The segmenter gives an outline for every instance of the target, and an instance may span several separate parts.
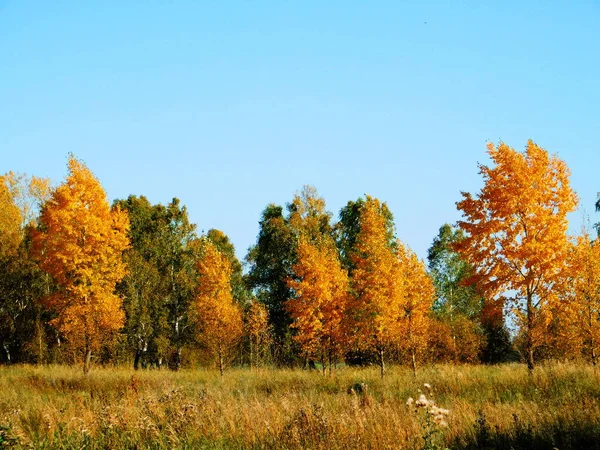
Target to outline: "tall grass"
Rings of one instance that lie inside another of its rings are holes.
[[[538,368],[531,376],[525,367],[517,364],[501,366],[464,366],[438,365],[422,369],[415,377],[408,369],[393,367],[382,381],[376,369],[340,369],[330,377],[303,370],[231,370],[221,378],[216,371],[203,370],[161,371],[135,371],[123,369],[95,369],[87,376],[82,375],[79,368],[60,366],[25,366],[0,368],[0,445],[22,448],[112,448],[188,449],[203,448],[272,448],[301,449],[402,448],[419,449],[432,444],[424,439],[427,431],[422,419],[406,406],[407,398],[416,396],[426,382],[432,385],[436,405],[452,410],[447,418],[448,427],[438,430],[438,445],[450,448],[517,448],[537,449],[600,448],[600,376],[591,367],[574,365],[552,365]]]

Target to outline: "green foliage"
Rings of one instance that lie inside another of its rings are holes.
[[[130,231],[131,248],[126,255],[129,273],[118,287],[118,291],[124,298],[124,306],[126,313],[126,322],[125,329],[130,347],[135,355],[134,366],[152,364],[158,366],[168,362],[175,369],[180,368],[183,346],[191,340],[188,319],[188,309],[196,288],[196,276],[195,263],[197,250],[195,226],[189,222],[186,208],[175,198],[166,206],[158,204],[153,206],[145,197],[130,196],[125,200],[116,200],[113,206],[128,212],[131,226]]]
[[[472,284],[468,284],[468,280],[472,273],[472,267],[453,248],[456,243],[464,239],[464,232],[444,223],[428,250],[428,265],[436,290],[437,300],[434,305],[433,310],[437,318],[449,326],[452,338],[453,351],[457,360],[472,362],[480,356],[482,361],[490,363],[506,361],[511,358],[512,350],[509,333],[505,325],[501,302],[485,301]],[[475,333],[483,334],[485,342],[480,355],[477,346],[464,353],[465,343],[461,338],[461,332],[469,322]],[[470,359],[468,353],[475,353]],[[464,357],[459,356],[463,349]]]
[[[287,279],[293,275],[292,267],[296,260],[295,241],[294,235],[292,230],[283,214],[283,207],[271,204],[264,209],[259,225],[260,229],[256,245],[250,248],[246,259],[250,267],[246,280],[248,286],[256,296],[259,301],[266,305],[269,315],[269,320],[273,330],[274,346],[274,357],[279,363],[288,364],[292,362],[294,355],[290,353],[291,337],[289,333],[291,318],[285,308],[285,303],[291,296],[290,290],[286,283]]]
[[[452,245],[463,238],[464,234],[461,230],[455,229],[445,223],[439,230],[438,236],[435,237],[432,244],[428,250],[428,267],[436,288],[437,300],[433,307],[438,316],[447,316],[453,314],[459,314],[471,319],[478,317],[481,312],[482,304],[482,298],[475,290],[474,286],[462,283],[471,275],[471,266],[461,258],[459,254],[452,249]]]

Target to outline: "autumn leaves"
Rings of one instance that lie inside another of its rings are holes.
[[[115,294],[115,286],[125,275],[127,269],[122,256],[129,243],[128,235],[129,223],[128,215],[118,208],[111,210],[102,187],[91,171],[72,156],[68,161],[69,174],[66,181],[53,191],[49,200],[44,206],[39,220],[40,225],[34,235],[34,256],[39,262],[41,268],[52,277],[55,283],[55,290],[42,298],[46,306],[55,312],[56,316],[51,323],[78,348],[82,349],[84,354],[84,372],[88,373],[92,352],[98,349],[103,339],[123,327],[124,319],[121,298]]]
[[[481,347],[499,351],[501,345],[493,343],[503,329],[503,310],[512,312],[517,327],[512,343],[532,369],[538,359],[554,351],[572,357],[583,354],[596,364],[600,337],[600,249],[588,233],[571,240],[567,234],[567,214],[575,209],[578,199],[570,187],[567,164],[530,141],[522,154],[504,144],[487,147],[493,166],[479,166],[485,186],[476,196],[466,193],[457,205],[463,216],[456,229],[443,226],[430,251],[430,269],[396,236],[392,215],[385,204],[370,196],[349,202],[341,211],[339,221],[333,225],[324,201],[313,188],[305,187],[286,208],[269,204],[263,213],[257,244],[249,249],[246,275],[226,235],[214,229],[199,238],[176,198],[169,206],[151,205],[145,198],[132,196],[109,205],[101,185],[86,166],[71,156],[67,180],[51,192],[45,180],[33,179],[26,184],[7,174],[0,184],[0,257],[7,261],[23,243],[28,200],[34,198],[43,205],[38,221],[29,226],[31,256],[47,277],[36,276],[36,291],[2,287],[16,284],[0,278],[0,292],[6,292],[0,310],[8,325],[0,334],[12,336],[32,298],[40,298],[45,310],[31,313],[29,321],[47,321],[83,358],[87,373],[92,353],[109,346],[135,353],[135,367],[148,365],[180,367],[186,348],[198,346],[211,357],[222,372],[231,358],[254,367],[265,360],[281,365],[299,364],[302,360],[319,362],[324,372],[339,362],[355,359],[377,363],[384,377],[387,360],[408,363],[414,371],[422,361],[432,361],[445,351],[454,361],[477,362]]]

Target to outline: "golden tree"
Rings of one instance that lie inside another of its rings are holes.
[[[127,233],[129,226],[128,216],[118,209],[111,210],[102,186],[89,169],[71,155],[68,161],[69,174],[65,182],[53,191],[50,199],[43,207],[40,217],[40,226],[34,236],[34,251],[42,269],[51,275],[59,289],[44,298],[45,304],[56,312],[58,316],[51,322],[76,348],[84,351],[84,373],[88,373],[92,354],[109,335],[123,327],[124,315],[121,308],[122,300],[114,293],[116,284],[125,276],[126,268],[121,255],[129,244]]]
[[[456,244],[455,248],[474,268],[475,274],[468,280],[475,283],[485,298],[494,299],[511,294],[518,322],[522,328],[524,356],[531,371],[534,367],[534,350],[540,345],[549,316],[547,312],[556,294],[553,289],[560,281],[567,257],[567,214],[575,209],[578,198],[569,185],[569,170],[565,163],[530,140],[524,153],[518,152],[503,143],[496,146],[488,144],[488,153],[495,165],[491,167],[483,165],[479,167],[485,183],[481,191],[475,198],[469,193],[462,192],[463,200],[457,203],[457,208],[462,212],[464,220],[458,222],[459,227],[467,233],[465,239]]]
[[[245,332],[248,340],[250,353],[250,367],[256,367],[258,363],[271,341],[269,329],[268,312],[264,304],[255,299],[252,299],[246,310],[245,321]]]
[[[207,239],[203,239],[202,246],[202,255],[197,264],[199,282],[193,314],[197,329],[198,340],[211,355],[216,359],[221,376],[227,359],[242,336],[243,326],[241,310],[232,297],[231,283],[232,267],[230,259],[219,251],[215,245]]]
[[[403,294],[397,278],[398,272],[398,265],[396,257],[388,239],[385,218],[381,213],[382,208],[378,199],[367,196],[360,214],[360,228],[351,257],[354,267],[351,283],[352,294],[348,300],[347,333],[353,340],[352,344],[357,349],[377,352],[381,377],[385,374],[384,356],[386,348],[397,341],[400,331],[400,318],[404,316]]]
[[[583,233],[576,241],[572,263],[572,272],[573,276],[571,280],[575,297],[571,310],[575,312],[577,326],[573,328],[580,331],[583,342],[583,346],[589,355],[593,365],[597,365],[600,339],[600,243],[597,239],[592,241],[588,233]]]
[[[340,262],[333,240],[323,237],[318,244],[310,243],[306,237],[302,236],[299,241],[298,248],[298,261],[293,267],[295,279],[288,279],[288,285],[294,292],[294,297],[287,301],[286,306],[293,320],[292,325],[298,332],[294,337],[308,358],[321,360],[324,374],[328,365],[330,373],[333,364],[342,353],[344,344],[342,322],[345,313],[348,289],[348,277]]]
[[[399,319],[398,338],[398,346],[410,356],[412,370],[416,373],[418,357],[424,352],[428,343],[428,331],[430,327],[430,319],[429,315],[435,296],[435,290],[432,279],[428,273],[424,264],[416,255],[402,243],[398,241],[396,251],[398,268],[395,280],[402,284],[402,288],[398,290],[401,295],[401,315]]]
[[[20,232],[22,219],[21,214],[12,193],[6,176],[0,176],[0,256],[15,254],[20,242]]]

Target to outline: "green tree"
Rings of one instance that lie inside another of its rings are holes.
[[[248,287],[253,291],[259,301],[266,306],[273,333],[274,361],[280,364],[291,364],[294,360],[290,330],[291,318],[285,308],[285,303],[291,296],[290,288],[286,285],[286,280],[293,275],[292,268],[296,258],[294,234],[285,217],[281,206],[270,204],[264,209],[259,225],[259,233],[256,245],[250,248],[246,259],[249,265],[249,271],[246,279]]]
[[[194,225],[189,222],[186,208],[181,206],[178,199],[174,199],[166,206],[159,204],[153,205],[144,197],[129,196],[127,200],[118,200],[113,204],[128,212],[131,224],[130,235],[132,246],[126,256],[129,265],[130,273],[119,286],[120,293],[124,296],[124,307],[127,318],[125,328],[129,344],[135,355],[134,365],[141,363],[144,367],[149,361],[159,366],[167,359],[173,368],[178,369],[182,362],[181,357],[183,348],[192,338],[188,316],[190,303],[194,297],[197,283],[197,274],[195,264],[197,257],[197,238]]]
[[[508,333],[503,334],[507,339],[503,341],[495,338],[496,328],[502,328],[506,332],[502,314],[493,317],[496,322],[489,318],[482,319],[484,301],[473,284],[467,284],[467,280],[473,274],[473,268],[451,247],[457,242],[464,238],[464,231],[454,228],[448,224],[443,224],[428,251],[428,267],[433,280],[436,291],[436,301],[434,305],[434,312],[437,319],[445,323],[450,331],[451,339],[451,352],[455,361],[468,362],[476,361],[481,357],[490,362],[499,362],[492,359],[502,356],[498,353],[506,353],[509,349]],[[478,341],[473,337],[486,334],[487,340],[482,338]],[[503,349],[497,348],[491,348],[491,345],[501,345]],[[482,348],[483,340],[486,340],[489,345]]]

